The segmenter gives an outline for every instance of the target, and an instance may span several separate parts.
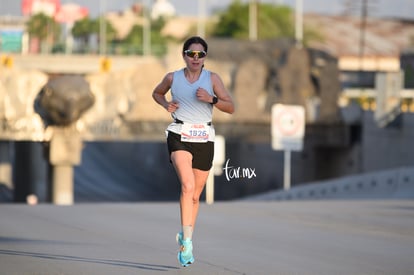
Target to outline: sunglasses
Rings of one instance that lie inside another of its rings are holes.
[[[189,50],[185,50],[184,52],[186,56],[193,58],[196,56],[199,58],[203,58],[208,54],[204,51],[197,51]]]

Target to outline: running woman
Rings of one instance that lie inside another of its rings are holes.
[[[200,196],[204,188],[211,168],[214,155],[214,144],[215,132],[212,122],[213,107],[230,114],[234,112],[235,108],[232,98],[226,89],[219,75],[204,68],[204,62],[207,56],[208,46],[203,38],[195,36],[186,40],[183,45],[182,54],[186,66],[176,71],[167,73],[153,91],[152,95],[154,100],[172,115],[173,121],[167,128],[167,144],[170,156],[170,161],[174,167],[181,185],[180,202],[181,229],[176,238],[180,248],[177,256],[181,265],[185,267],[194,262],[192,237],[198,214]],[[170,90],[172,95],[171,102],[167,100],[166,95]]]

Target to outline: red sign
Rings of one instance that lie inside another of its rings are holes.
[[[43,13],[53,18],[59,9],[60,5],[60,0],[22,0],[22,14],[25,15],[30,15],[38,13]]]
[[[79,6],[79,5],[73,3],[69,3],[61,6],[61,7],[55,16],[55,20],[58,22],[63,23],[71,23],[82,19],[88,16],[89,12],[87,8]]]

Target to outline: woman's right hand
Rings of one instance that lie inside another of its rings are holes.
[[[172,102],[168,102],[166,109],[168,112],[172,113],[176,111],[179,107],[179,103],[174,101],[170,101]]]

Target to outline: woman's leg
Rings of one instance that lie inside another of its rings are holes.
[[[193,200],[195,189],[195,178],[193,173],[192,164],[192,154],[186,151],[180,150],[171,153],[171,160],[175,168],[176,172],[181,184],[180,206],[181,218],[181,226],[192,226],[193,220]]]
[[[171,159],[181,183],[180,207],[182,231],[181,239],[177,234],[177,240],[180,246],[180,250],[177,256],[179,261],[182,266],[187,266],[195,261],[192,252],[193,248],[192,241],[192,221],[193,199],[195,188],[195,178],[192,169],[192,154],[186,151],[180,150],[171,153]]]
[[[209,171],[205,171],[197,169],[193,169],[193,172],[195,180],[195,189],[193,195],[192,201],[193,205],[192,210],[192,222],[193,230],[195,225],[197,219],[199,207],[199,200],[202,192],[206,184],[207,179],[209,174]]]

